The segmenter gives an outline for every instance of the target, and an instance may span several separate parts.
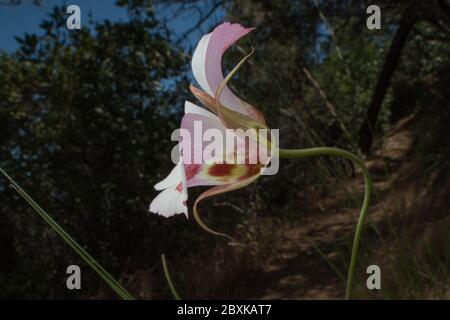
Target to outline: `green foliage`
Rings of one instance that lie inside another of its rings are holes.
[[[170,138],[172,130],[177,127],[182,97],[179,82],[183,77],[186,62],[184,53],[168,42],[164,29],[149,11],[145,18],[124,23],[100,22],[76,32],[69,32],[64,28],[65,18],[64,12],[56,7],[49,19],[42,22],[43,36],[27,35],[18,40],[21,46],[13,55],[2,54],[0,60],[0,106],[1,138],[1,164],[68,230],[97,257],[113,270],[124,264],[129,256],[138,255],[168,233],[164,227],[156,231],[152,226],[159,220],[148,219],[147,210],[153,186],[172,166],[169,156],[172,145]],[[69,261],[79,261],[21,200],[17,199],[2,179],[0,185],[2,219],[8,227],[7,242],[12,244],[17,252],[8,257],[2,280],[7,281],[6,275],[16,274],[30,279],[2,290],[3,297],[19,297],[64,296],[68,294],[63,286],[46,285],[62,279]],[[13,261],[20,261],[19,268]]]
[[[449,106],[450,96],[449,85],[450,81],[449,72],[450,38],[446,40],[445,36],[425,23],[419,23],[410,41],[404,57],[402,68],[395,79],[394,86],[394,100],[393,115],[396,119],[412,113],[416,114],[417,122],[415,126],[417,141],[417,152],[427,160],[429,164],[440,165],[448,163],[450,155],[450,136],[448,132],[448,124],[450,120],[450,110]]]

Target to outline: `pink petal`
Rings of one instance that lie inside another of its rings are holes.
[[[203,135],[206,130],[215,130],[224,137],[226,136],[226,129],[217,116],[211,117],[196,113],[186,113],[182,120],[181,129],[181,137],[180,145],[184,166],[187,187],[203,185],[207,186],[224,185],[237,182],[250,175],[259,174],[260,164],[251,165],[249,164],[230,164],[226,163],[226,157],[233,155],[237,150],[241,150],[247,146],[246,141],[239,137],[234,136],[235,140],[235,149],[229,154],[225,154],[227,153],[225,142],[223,142],[223,150],[214,155],[204,155],[204,150],[211,142],[202,140]],[[257,150],[250,150],[250,154]],[[207,110],[202,109],[210,114]]]
[[[239,24],[233,24],[225,22],[215,28],[212,33],[203,36],[194,52],[192,60],[192,67],[194,76],[203,90],[213,97],[221,83],[224,79],[222,71],[222,59],[223,55],[227,49],[241,38],[253,30],[255,28],[245,28]],[[254,118],[259,115],[255,113],[254,108],[241,100],[226,86],[221,94],[221,102],[227,107],[233,110]]]

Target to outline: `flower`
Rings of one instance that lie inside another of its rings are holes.
[[[195,186],[205,185],[214,186],[200,195],[196,200],[193,207],[193,215],[199,225],[208,232],[233,239],[227,235],[212,230],[203,223],[197,212],[197,204],[205,198],[234,190],[245,186],[257,179],[263,170],[267,169],[274,150],[275,152],[273,159],[282,158],[304,158],[323,155],[333,155],[355,162],[361,169],[365,182],[365,190],[363,203],[356,228],[347,280],[346,298],[351,298],[357,255],[363,226],[369,206],[373,183],[363,160],[348,151],[332,147],[318,147],[288,150],[278,149],[277,142],[272,137],[272,131],[268,139],[258,132],[255,139],[261,147],[261,141],[265,149],[270,148],[270,157],[263,162],[259,157],[257,162],[229,163],[223,160],[236,157],[235,153],[244,150],[245,160],[252,158],[256,151],[252,146],[248,148],[246,139],[236,132],[232,137],[237,140],[236,148],[230,151],[226,148],[214,155],[206,153],[207,158],[202,157],[205,147],[203,139],[193,144],[186,138],[196,131],[195,123],[199,122],[208,129],[224,132],[228,129],[267,129],[263,115],[251,105],[240,99],[227,87],[227,83],[239,68],[253,52],[248,55],[224,78],[222,74],[221,62],[223,54],[231,45],[250,32],[253,28],[245,28],[238,24],[232,24],[225,22],[217,27],[210,33],[202,37],[193,55],[192,64],[193,74],[202,89],[190,86],[191,91],[210,111],[197,106],[189,102],[185,103],[185,114],[182,120],[181,128],[187,135],[183,136],[179,144],[180,161],[168,176],[154,187],[162,192],[150,203],[150,211],[166,217],[181,213],[187,215],[187,188]],[[206,161],[200,163],[192,162],[197,156]]]
[[[255,108],[239,98],[225,85],[242,63],[248,56],[224,79],[222,72],[222,56],[231,45],[253,30],[253,28],[245,28],[238,24],[233,24],[226,22],[218,26],[210,33],[203,36],[197,46],[192,58],[192,68],[194,76],[201,88],[191,85],[190,90],[210,111],[200,107],[188,101],[185,102],[184,116],[181,123],[181,129],[189,136],[195,135],[195,123],[201,123],[203,131],[216,130],[225,137],[228,129],[266,128],[264,116]],[[193,207],[194,216],[199,224],[210,232],[217,234],[202,223],[198,216],[196,207],[199,201],[208,197],[240,188],[245,186],[257,179],[268,162],[258,159],[256,163],[247,160],[258,151],[249,145],[244,136],[235,133],[232,138],[236,140],[236,148],[232,150],[224,150],[205,159],[203,155],[206,145],[204,141],[193,143],[184,135],[179,143],[180,159],[178,163],[164,180],[155,185],[155,189],[161,191],[149,206],[151,212],[167,217],[182,213],[188,216],[186,202],[188,197],[187,189],[196,186],[214,186],[197,198]],[[246,162],[242,163],[228,163],[226,159],[235,159],[237,151],[245,149]],[[201,164],[191,160],[197,157],[203,157]]]

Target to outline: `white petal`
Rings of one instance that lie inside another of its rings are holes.
[[[208,83],[206,75],[206,55],[209,43],[212,33],[210,33],[203,36],[199,42],[194,52],[192,59],[192,64],[191,62],[193,74],[198,83],[203,90],[208,93],[212,96],[215,96],[211,89]]]
[[[196,114],[207,117],[208,118],[220,121],[220,118],[213,113],[204,108],[201,107],[195,104],[188,101],[185,101],[185,108],[184,110],[185,114],[189,114],[188,113],[192,114]]]
[[[185,204],[188,198],[187,187],[186,175],[185,174],[184,165],[181,158],[180,159],[180,166],[181,174],[182,192],[182,200]],[[185,213],[187,217],[187,210]]]
[[[176,187],[171,187],[159,193],[157,197],[154,199],[150,205],[149,211],[156,214],[166,217],[170,217],[174,215],[183,213],[187,216],[187,207],[183,198],[183,193],[177,190]]]
[[[167,177],[155,185],[154,188],[159,191],[160,190],[166,189],[170,187],[177,186],[182,180],[182,175],[184,175],[182,168],[183,166],[181,160],[178,163],[172,170]]]

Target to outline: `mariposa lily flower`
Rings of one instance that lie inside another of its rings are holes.
[[[245,28],[238,24],[232,24],[225,22],[214,29],[212,33],[203,36],[197,46],[192,59],[192,67],[194,76],[201,88],[190,85],[190,90],[194,95],[209,111],[189,102],[185,103],[185,114],[182,120],[181,128],[190,134],[195,132],[195,122],[201,122],[205,129],[214,129],[222,132],[228,129],[267,129],[264,117],[258,110],[238,97],[227,87],[227,83],[240,66],[251,54],[244,58],[230,73],[227,77],[223,78],[221,61],[224,53],[231,45],[253,30],[253,28]],[[183,137],[179,144],[181,152],[180,160],[168,177],[154,187],[162,192],[153,201],[150,206],[150,211],[166,217],[181,213],[187,214],[187,188],[197,186],[214,186],[196,198],[193,208],[193,216],[200,225],[209,232],[219,235],[228,236],[209,229],[200,219],[197,212],[197,205],[199,201],[208,197],[244,187],[258,178],[271,159],[254,163],[233,164],[222,160],[234,158],[236,150],[219,152],[200,164],[192,163],[190,158],[200,155],[205,146],[203,142],[191,144]],[[364,199],[355,233],[348,273],[346,298],[351,297],[357,255],[365,218],[369,205],[372,186],[370,175],[363,161],[357,156],[345,150],[332,147],[317,147],[302,149],[284,150],[275,146],[276,153],[273,157],[288,158],[301,158],[324,155],[341,157],[356,163],[360,168],[365,180],[365,190]],[[244,149],[246,158],[251,158],[257,150],[248,147],[244,138],[236,133],[237,149]],[[258,135],[256,139],[271,149],[271,155],[276,142]]]
[[[204,130],[212,129],[219,130],[226,137],[226,129],[265,128],[265,120],[262,114],[252,106],[236,96],[226,85],[230,77],[224,78],[222,71],[222,56],[231,45],[250,32],[253,28],[245,28],[238,24],[233,24],[226,22],[217,27],[210,33],[203,36],[199,42],[192,58],[192,68],[194,76],[202,89],[190,86],[191,91],[210,111],[186,101],[184,114],[180,128],[194,135],[194,122],[201,122]],[[179,145],[181,152],[180,161],[164,180],[155,185],[155,189],[161,191],[149,206],[151,212],[167,217],[182,213],[188,216],[186,201],[188,197],[187,189],[196,186],[215,186],[199,196],[196,200],[193,208],[194,216],[199,224],[209,231],[218,234],[204,225],[198,217],[196,208],[199,201],[208,197],[244,187],[258,178],[268,161],[253,163],[246,162],[242,164],[232,163],[226,163],[226,159],[235,156],[236,149],[231,155],[225,152],[214,155],[214,159],[203,159],[204,163],[199,164],[192,161],[186,161],[187,157],[195,158],[198,154],[202,154],[205,147],[204,143],[191,144],[189,140],[183,138]],[[244,137],[235,135],[237,149],[248,148]],[[250,149],[245,151],[247,156],[258,151]]]

